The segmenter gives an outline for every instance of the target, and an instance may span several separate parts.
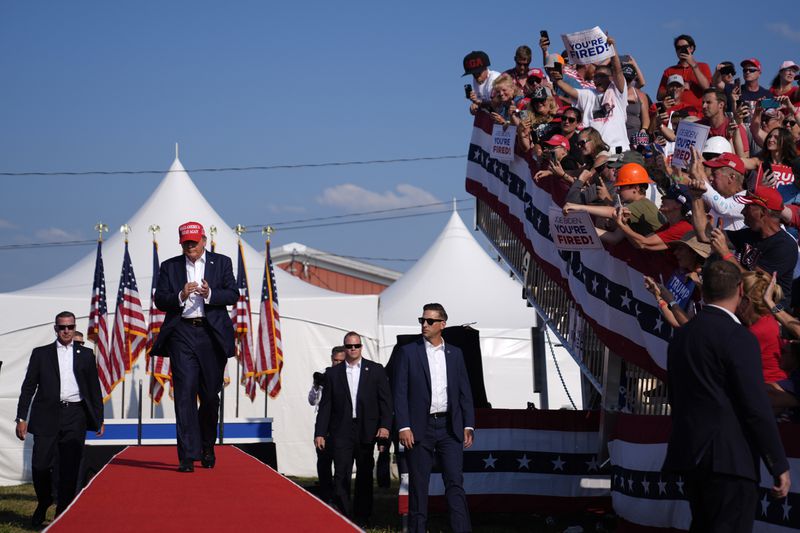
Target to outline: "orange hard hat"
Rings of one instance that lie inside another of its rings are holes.
[[[620,168],[617,174],[617,178],[614,185],[617,187],[629,185],[644,184],[654,183],[649,177],[647,172],[644,167],[637,163],[627,163]]]

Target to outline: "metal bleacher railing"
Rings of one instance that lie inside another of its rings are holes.
[[[584,409],[598,409],[602,407],[608,411],[623,411],[635,414],[662,415],[670,414],[667,402],[666,384],[648,372],[624,360],[609,350],[597,336],[589,323],[581,315],[565,290],[552,280],[530,255],[521,242],[497,213],[481,200],[476,200],[476,222],[478,227],[487,238],[518,279],[523,283],[524,295],[550,329],[577,362],[582,372],[582,396]]]

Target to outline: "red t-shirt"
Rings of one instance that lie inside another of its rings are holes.
[[[789,91],[783,95],[790,97],[789,98],[792,103],[797,103],[800,99],[800,88],[796,85],[792,85]],[[779,96],[774,88],[770,87],[769,92],[774,96]]]
[[[730,119],[729,120],[726,116],[722,123],[719,127],[713,127],[708,119],[704,118],[697,123],[705,125],[710,126],[708,137],[721,136],[727,139],[727,131]],[[742,124],[738,125],[743,148],[744,148],[745,152],[749,152],[749,143],[746,130]]]
[[[692,224],[685,220],[681,220],[672,226],[664,226],[657,231],[656,234],[666,245],[670,242],[679,240],[688,232],[693,230]]]
[[[759,343],[761,349],[761,353],[763,377],[765,382],[775,382],[783,379],[787,379],[787,375],[779,366],[780,352],[779,325],[776,319],[772,315],[768,314],[763,316],[748,328],[756,337]]]
[[[682,76],[687,86],[682,95],[680,101],[697,109],[701,109],[701,102],[704,89],[699,86],[694,70],[690,67],[683,67],[676,65],[665,69],[658,87],[658,93],[661,94],[662,90],[666,90],[667,78],[672,75],[677,74]],[[700,70],[710,84],[712,77],[710,69],[707,63],[698,62],[698,66]]]

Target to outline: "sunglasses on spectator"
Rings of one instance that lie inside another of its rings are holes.
[[[427,322],[428,325],[431,326],[438,322],[444,322],[444,320],[443,319],[439,319],[429,318],[420,317],[419,316],[418,321],[420,325]]]
[[[794,120],[784,120],[782,124],[783,124],[784,127],[791,128],[798,124],[798,122]]]
[[[518,66],[519,65],[529,66],[531,62],[529,61],[523,61],[515,60],[515,62]]]
[[[59,331],[70,330],[74,330],[76,326],[75,324],[58,324],[60,325],[56,325],[56,327]]]
[[[604,163],[600,165],[594,168],[597,173],[600,173],[604,171],[606,169],[607,163]]]
[[[360,343],[356,343],[358,344],[344,344],[345,348],[348,349],[358,349],[362,347],[362,344]]]
[[[576,122],[578,121],[577,117],[573,116],[563,116],[562,119],[564,121],[570,123]]]
[[[760,71],[756,68],[744,68],[741,70],[745,73],[752,73]]]
[[[577,146],[580,147],[584,147],[589,141],[581,139],[579,139],[576,143]]]

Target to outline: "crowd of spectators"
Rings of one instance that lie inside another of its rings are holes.
[[[477,50],[464,57],[464,75],[472,75],[472,84],[464,86],[471,114],[487,113],[501,128],[515,128],[515,154],[530,161],[534,179],[548,190],[565,212],[589,212],[605,246],[618,257],[637,257],[652,266],[644,280],[666,322],[676,329],[685,325],[703,304],[701,293],[703,267],[716,261],[730,261],[743,272],[740,320],[755,336],[761,345],[763,378],[777,414],[785,416],[800,408],[800,272],[797,237],[800,220],[800,116],[800,66],[788,59],[771,69],[753,57],[708,64],[699,60],[695,38],[681,34],[672,41],[677,61],[664,69],[652,100],[645,91],[646,80],[639,65],[631,55],[620,55],[614,37],[606,38],[614,53],[610,59],[596,64],[569,64],[567,52],[553,53],[547,31],[540,32],[541,66],[533,65],[533,50],[525,44],[516,48],[514,65],[501,73],[492,69],[488,55]],[[677,129],[682,120],[709,126],[706,144],[695,147],[687,169],[672,164]]]

